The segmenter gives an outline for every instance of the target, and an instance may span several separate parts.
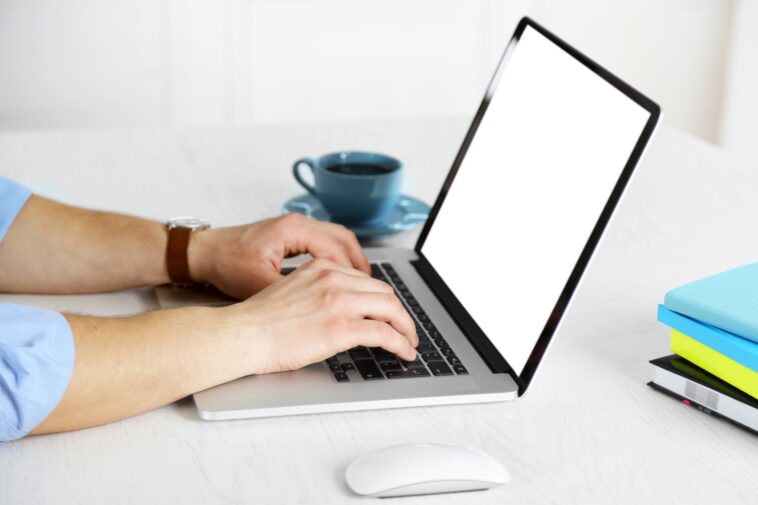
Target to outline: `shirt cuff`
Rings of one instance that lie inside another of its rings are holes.
[[[70,326],[61,314],[53,311],[12,304],[0,304],[0,442],[21,438],[43,421],[59,403],[69,383],[74,364],[74,340]]]
[[[5,177],[0,176],[0,242],[12,224],[16,217],[31,195],[31,190]]]

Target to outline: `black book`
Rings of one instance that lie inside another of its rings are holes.
[[[706,413],[719,417],[748,430],[754,434],[758,434],[758,400],[677,355],[670,355],[649,361],[654,366],[655,374],[653,380],[647,384],[655,389],[679,400]]]

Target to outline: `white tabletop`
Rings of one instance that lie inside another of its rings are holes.
[[[343,469],[355,457],[371,450],[402,443],[426,441],[467,445],[486,449],[509,468],[513,481],[501,488],[481,493],[400,499],[397,503],[687,503],[755,503],[758,492],[758,438],[727,423],[688,408],[646,387],[652,372],[647,360],[668,354],[667,330],[656,321],[656,307],[668,289],[711,273],[758,259],[758,165],[736,164],[715,147],[665,127],[657,135],[599,249],[552,348],[525,397],[510,403],[433,407],[219,422],[199,421],[190,399],[107,426],[63,434],[32,437],[0,446],[0,504],[74,504],[343,503],[360,501],[343,483]],[[278,214],[284,200],[301,192],[289,173],[293,159],[344,148],[385,151],[402,159],[409,169],[406,191],[432,203],[467,125],[463,120],[423,120],[381,124],[293,125],[224,129],[0,133],[0,173],[28,184],[41,193],[74,204],[127,212],[160,219],[183,214],[200,215],[221,226]],[[0,295],[0,300],[95,314],[124,314],[157,308],[150,289],[112,294],[80,296],[38,296]],[[416,233],[405,233],[390,243],[412,246]],[[481,268],[491,268],[483,254]]]

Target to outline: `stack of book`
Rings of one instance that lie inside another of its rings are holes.
[[[650,386],[679,399],[686,404],[726,419],[758,434],[758,263],[724,272],[680,287],[666,294],[663,305],[658,307],[658,320],[671,328],[671,351],[676,354],[650,361],[656,372]]]

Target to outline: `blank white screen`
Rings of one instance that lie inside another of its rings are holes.
[[[422,248],[423,254],[514,370],[521,372],[650,115],[647,111],[531,27],[526,27],[503,71],[497,89]],[[494,258],[498,261],[484,263],[482,258]]]

